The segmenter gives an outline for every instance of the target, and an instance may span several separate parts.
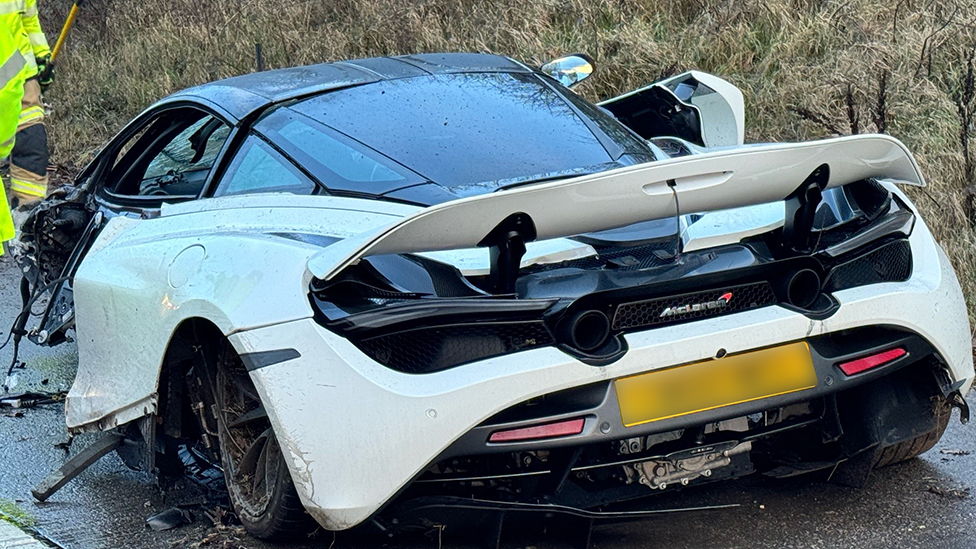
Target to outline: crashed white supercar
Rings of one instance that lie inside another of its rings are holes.
[[[475,54],[432,54],[362,60],[257,73],[182,91],[151,106],[110,142],[76,180],[37,207],[24,227],[22,258],[34,290],[53,289],[51,306],[29,337],[37,344],[59,344],[73,328],[81,362],[65,408],[71,432],[119,430],[133,441],[119,450],[130,465],[153,469],[180,448],[222,463],[232,501],[245,526],[257,536],[273,537],[300,530],[309,515],[326,529],[343,530],[363,523],[392,529],[396,513],[435,513],[449,509],[606,511],[617,502],[758,471],[775,477],[820,470],[857,477],[872,468],[913,457],[934,445],[974,378],[968,316],[953,268],[899,185],[924,185],[914,158],[899,141],[884,135],[860,135],[806,143],[743,145],[743,95],[722,79],[692,71],[593,106],[567,88],[593,69],[582,55],[535,69],[507,58]]]

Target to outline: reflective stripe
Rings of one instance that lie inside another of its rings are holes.
[[[18,122],[19,126],[32,121],[42,119],[44,118],[45,114],[43,107],[36,106],[23,110],[20,114]]]
[[[6,61],[0,67],[0,89],[19,76],[21,71],[27,66],[27,61],[19,51],[14,51]]]
[[[40,32],[33,32],[28,34],[31,44],[36,46],[39,45],[46,45],[48,44],[45,33]]]
[[[26,17],[32,17],[38,15],[38,11],[36,5],[33,6],[29,7],[28,7],[24,13],[23,15]]]
[[[23,109],[20,115],[21,119],[23,119],[31,115],[37,115],[30,117],[43,116],[44,114],[44,108],[41,106],[33,106]]]
[[[11,178],[10,181],[10,187],[12,191],[30,196],[45,197],[46,193],[46,186],[34,184],[29,182]]]
[[[23,0],[0,0],[0,15],[19,12],[23,12],[25,9],[25,5]]]
[[[0,67],[0,87],[4,86],[19,76],[21,72],[27,63],[25,58],[20,51],[15,51]]]

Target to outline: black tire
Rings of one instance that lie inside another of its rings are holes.
[[[937,428],[918,436],[883,448],[875,461],[874,468],[884,467],[912,459],[931,449],[942,437],[948,425],[951,415],[952,408],[947,401],[941,399],[933,403],[933,411],[937,424]]]
[[[242,362],[230,345],[225,343],[218,352],[216,370],[212,376],[220,454],[230,500],[241,523],[250,534],[261,539],[278,541],[297,538],[311,532],[315,524],[304,508],[296,491],[281,450],[259,397]]]

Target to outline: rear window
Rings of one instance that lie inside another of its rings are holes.
[[[545,175],[605,164],[614,160],[563,97],[549,88],[533,75],[495,72],[438,75],[387,81],[330,92],[298,103],[291,108],[344,134],[419,174],[448,188],[461,196],[491,191],[506,182],[535,174]]]

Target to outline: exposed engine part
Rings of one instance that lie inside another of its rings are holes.
[[[651,488],[663,490],[669,485],[677,484],[688,485],[691,481],[700,477],[710,477],[714,469],[727,466],[731,463],[731,456],[751,452],[752,442],[739,443],[734,441],[724,443],[704,446],[681,451],[670,454],[663,459],[650,460],[632,465],[638,482]]]
[[[43,285],[61,276],[93,213],[88,204],[88,195],[82,189],[72,186],[65,186],[58,189],[30,212],[21,229],[20,243],[14,251],[26,276],[35,285]]]
[[[672,431],[657,433],[644,437],[634,437],[618,441],[617,453],[621,455],[637,454],[650,449],[657,445],[678,440],[684,435],[685,430],[680,429]],[[745,416],[711,423],[704,425],[703,434],[709,434],[722,431],[747,432],[750,427],[750,421],[757,424],[762,420],[763,416],[759,414],[751,416]]]
[[[734,441],[699,446],[671,453],[663,457],[623,466],[628,483],[637,482],[653,489],[663,489],[675,483],[686,485],[691,481],[700,477],[709,477],[714,469],[727,466],[731,463],[731,456],[751,452],[751,442],[741,443]],[[663,443],[677,441],[685,434],[683,429],[641,437],[635,437],[619,441],[618,453],[622,455],[637,454]],[[707,424],[703,428],[703,433],[728,432],[747,432],[750,425],[750,419],[744,416]]]

